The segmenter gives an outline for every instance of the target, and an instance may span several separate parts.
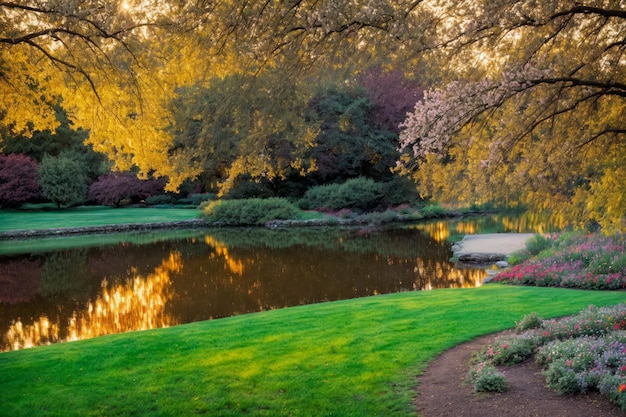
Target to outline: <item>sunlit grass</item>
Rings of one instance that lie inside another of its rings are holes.
[[[418,376],[430,360],[445,349],[478,336],[511,327],[527,313],[536,312],[546,318],[574,313],[590,304],[605,305],[624,302],[626,294],[619,292],[593,292],[574,290],[491,285],[479,288],[404,293],[290,308],[163,329],[111,336],[0,354],[0,415],[33,417],[47,415],[88,416],[156,415],[173,416],[204,414],[215,416],[375,416],[408,416],[416,414],[411,405]]]
[[[59,210],[16,211],[12,210],[0,210],[0,232],[18,230],[34,230],[52,228],[57,228],[119,224],[152,223],[187,220],[199,218],[200,212],[195,209],[167,208],[115,208],[99,206],[90,206]]]

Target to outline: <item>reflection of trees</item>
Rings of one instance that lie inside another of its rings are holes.
[[[273,230],[261,228],[237,229],[220,229],[211,231],[211,238],[225,246],[231,249],[244,249],[261,248],[283,249],[297,246],[321,249],[336,250],[338,247],[345,251],[359,253],[369,253],[373,252],[385,256],[405,256],[410,257],[418,255],[431,246],[438,246],[445,251],[440,244],[411,230],[394,229],[348,228],[329,227],[325,228],[288,228]]]
[[[514,221],[513,217],[501,216],[489,223],[477,217],[449,223],[433,222],[416,228],[378,229],[365,228],[255,229],[218,229],[200,237],[191,236],[181,240],[163,240],[143,245],[125,243],[76,251],[64,251],[62,255],[44,255],[4,258],[0,267],[0,333],[10,334],[11,346],[26,346],[53,341],[87,337],[114,332],[171,325],[174,321],[186,322],[301,304],[412,290],[458,287],[473,287],[480,284],[486,273],[479,269],[459,269],[448,261],[452,254],[447,243],[433,238],[446,233],[471,232],[496,223],[501,227],[529,227],[535,219]],[[44,262],[46,276],[40,277]]]
[[[39,261],[29,258],[18,257],[20,258],[9,258],[1,263],[0,274],[0,303],[16,304],[31,301],[38,293],[41,270]]]
[[[333,245],[325,243],[320,246],[300,243],[291,245],[230,246],[212,236],[204,241],[211,246],[209,256],[200,254],[186,258],[181,276],[173,280],[176,300],[171,304],[175,315],[185,321],[191,321],[302,304],[411,290],[457,287],[478,287],[487,273],[476,269],[458,270],[449,260],[451,253],[447,247],[413,230],[396,229],[364,235],[353,230],[335,231],[325,238]],[[275,242],[290,234],[265,231],[254,235],[258,238],[263,234],[269,242]],[[315,241],[321,241],[325,237],[317,236]]]
[[[446,220],[441,220],[416,224],[412,227],[422,231],[431,238],[438,242],[443,242],[455,235],[462,237],[463,235],[481,233],[543,233],[556,231],[563,229],[563,224],[555,223],[555,219],[551,218],[547,216],[531,212],[525,212],[527,213],[511,215],[506,214],[487,216],[479,216],[466,218],[454,221]]]
[[[80,295],[86,293],[90,285],[88,280],[89,276],[87,269],[87,250],[73,250],[71,251],[63,251],[50,254],[44,258],[41,275],[40,291],[43,296],[51,296],[61,294],[67,294]]]
[[[182,259],[179,253],[171,252],[153,272],[145,276],[135,275],[124,283],[111,285],[105,280],[102,284],[102,290],[94,300],[87,303],[82,310],[75,311],[67,324],[60,323],[60,318],[53,322],[47,316],[41,316],[31,324],[24,324],[19,318],[13,322],[3,337],[5,349],[19,349],[54,342],[84,339],[109,334],[163,327],[176,324],[175,320],[165,312],[165,305],[172,298],[170,274],[182,270]]]
[[[238,275],[243,275],[243,262],[235,259],[230,255],[227,247],[221,242],[207,235],[205,238],[205,243],[210,246],[214,248],[215,252],[210,255],[215,256],[222,256],[228,267],[230,271]]]

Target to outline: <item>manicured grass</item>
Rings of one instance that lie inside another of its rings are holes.
[[[0,232],[16,230],[34,230],[38,229],[88,226],[96,226],[117,224],[156,223],[160,222],[188,220],[199,218],[200,211],[193,209],[169,208],[115,208],[99,206],[90,206],[59,210],[0,210]]]
[[[512,287],[495,284],[475,289],[457,289],[402,293],[291,308],[190,324],[172,328],[117,335],[0,354],[0,415],[21,416],[176,416],[200,414],[215,416],[415,416],[411,402],[420,373],[431,359],[444,350],[474,337],[511,327],[527,313],[536,312],[545,318],[572,314],[591,304],[608,305],[623,302],[626,298],[623,292],[596,292],[552,288]]]

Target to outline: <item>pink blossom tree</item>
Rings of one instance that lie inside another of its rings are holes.
[[[439,87],[427,91],[401,126],[400,143],[405,153],[398,166],[418,178],[424,194],[435,199],[460,203],[472,201],[506,201],[556,213],[577,225],[593,219],[610,230],[626,230],[626,204],[620,186],[610,186],[626,164],[626,62],[624,58],[626,13],[618,2],[590,1],[584,5],[573,1],[496,1],[452,2],[441,11],[442,18],[435,29],[439,40],[429,48],[438,59],[445,60],[443,82]],[[593,207],[610,207],[610,210],[598,210]]]

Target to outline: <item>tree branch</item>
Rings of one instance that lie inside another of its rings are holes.
[[[608,9],[597,7],[587,6],[583,5],[579,5],[567,10],[560,12],[556,13],[549,18],[552,20],[564,16],[578,14],[582,14],[589,15],[591,14],[606,17],[616,17],[622,19],[626,19],[626,10],[618,9]]]

